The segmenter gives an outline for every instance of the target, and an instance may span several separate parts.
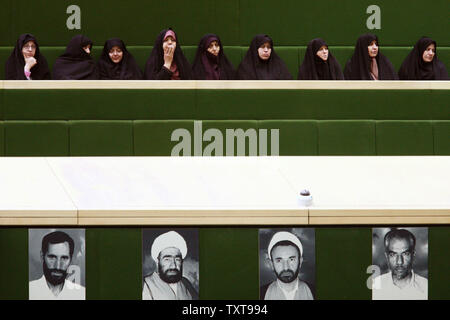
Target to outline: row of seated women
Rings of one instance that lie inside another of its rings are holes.
[[[114,38],[107,41],[97,64],[91,57],[92,41],[83,35],[78,35],[72,38],[65,51],[54,63],[51,77],[46,59],[40,52],[36,38],[30,34],[22,34],[6,64],[6,80],[40,80],[44,79],[65,80],[138,80],[142,79],[153,80],[273,80],[290,80],[292,77],[285,64],[275,51],[272,39],[266,35],[258,35],[254,37],[246,54],[236,71],[228,59],[218,35],[208,33],[200,41],[192,67],[184,56],[176,34],[172,29],[162,30],[158,36],[143,73],[121,39]],[[324,40],[315,38],[308,45],[304,60],[299,69],[298,80],[448,80],[449,78],[445,65],[438,59],[436,52],[436,42],[429,37],[422,37],[407,56],[397,74],[392,64],[380,51],[377,35],[365,34],[358,38],[353,55],[347,63],[343,72],[338,62],[333,56]]]

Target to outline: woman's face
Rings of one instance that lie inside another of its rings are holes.
[[[323,61],[327,61],[329,52],[328,49],[328,47],[324,45],[325,46],[320,47],[320,49],[316,52],[318,53],[316,53],[318,57],[320,57]]]
[[[215,56],[218,56],[220,51],[220,47],[218,41],[212,41],[209,45],[207,49],[207,51]]]
[[[164,40],[163,44],[163,48],[164,50],[169,47],[172,47],[174,50],[176,47],[176,43],[175,39],[171,36],[169,36]]]
[[[110,60],[117,64],[118,63],[120,63],[123,58],[123,53],[122,49],[118,46],[114,46],[110,49],[109,54]]]
[[[269,42],[266,42],[258,48],[258,54],[260,58],[260,59],[264,60],[268,60],[270,57],[272,48]]]
[[[423,53],[423,60],[426,62],[432,62],[433,58],[434,60],[435,52],[435,47],[434,43],[431,43],[425,50]]]
[[[87,54],[90,54],[91,46],[89,43],[88,45],[84,46],[83,49]]]
[[[377,56],[378,52],[378,46],[376,40],[374,40],[369,44],[368,49],[368,51],[370,58],[375,58]]]
[[[33,42],[35,41],[30,40],[23,45],[22,50],[23,57],[26,59],[27,58],[34,57],[36,52],[36,44]]]

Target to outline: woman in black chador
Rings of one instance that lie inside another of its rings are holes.
[[[149,58],[147,61],[144,74],[144,78],[148,80],[192,80],[191,67],[183,53],[177,35],[171,28],[161,31],[156,40]]]
[[[142,80],[143,75],[134,58],[128,51],[123,41],[117,38],[113,38],[106,41],[100,58],[97,64],[101,81],[102,80]]]
[[[214,34],[207,34],[200,40],[192,68],[194,80],[233,80],[236,76],[233,66],[225,55],[221,42],[218,36]]]
[[[237,73],[237,79],[242,80],[292,80],[292,76],[288,70],[285,64],[276,53],[273,47],[273,41],[268,35],[260,34],[254,37],[246,54],[239,66]]]
[[[398,76],[391,62],[379,51],[379,42],[377,36],[372,34],[364,34],[358,38],[353,55],[347,63],[343,73],[346,80],[398,80]]]
[[[46,80],[50,79],[50,73],[47,62],[44,56],[40,53],[39,46],[35,37],[30,34],[22,34],[17,41],[15,48],[6,62],[5,66],[6,72],[6,80]]]
[[[99,78],[98,71],[95,63],[90,54],[93,44],[90,39],[82,35],[76,35],[70,41],[63,55],[57,58],[53,66],[53,79],[58,80],[98,80]]]
[[[302,65],[299,67],[298,80],[343,80],[344,78],[341,68],[338,62],[329,51],[328,46],[323,39],[317,38],[309,42]]]
[[[437,46],[435,41],[427,37],[421,37],[418,41],[411,52],[408,55],[404,61],[399,71],[399,78],[402,80],[450,80],[445,65],[437,58]]]

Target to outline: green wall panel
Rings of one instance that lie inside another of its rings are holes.
[[[69,156],[69,129],[66,121],[4,121],[5,155],[10,156]]]
[[[141,300],[142,294],[142,261],[141,254],[142,241],[141,228],[87,228],[86,233],[86,300],[114,300],[118,299],[123,300]]]
[[[67,1],[47,1],[39,0],[32,3],[23,3],[13,2],[12,9],[6,11],[12,18],[13,23],[4,24],[10,31],[12,39],[25,32],[33,32],[42,44],[59,45],[66,45],[72,36],[78,33],[86,34],[93,40],[95,45],[102,45],[107,38],[120,37],[127,43],[132,44],[152,45],[158,33],[163,29],[171,27],[175,30],[182,44],[196,44],[203,34],[210,32],[216,32],[223,35],[224,41],[235,41],[238,35],[238,0],[220,1],[199,0],[189,3],[182,0],[176,0],[169,2],[150,1],[144,2],[136,0],[131,0],[126,2],[117,0],[110,1],[102,0],[93,2],[85,0]],[[67,30],[66,21],[69,16],[66,12],[68,5],[78,5],[81,10],[81,30]],[[9,44],[8,38],[2,38],[0,45]],[[99,19],[99,17],[109,17],[106,19]],[[195,16],[195,23],[191,22]]]
[[[204,137],[206,131],[210,129],[216,129],[220,131],[221,135],[215,135],[211,137],[211,141],[203,141],[202,146],[202,152],[205,156],[205,151],[209,150],[208,146],[212,148],[220,143],[220,139],[222,140],[222,154],[224,157],[227,153],[228,145],[229,142],[231,147],[231,140],[227,138],[227,130],[232,129],[235,133],[239,133],[238,129],[242,129],[244,133],[248,133],[250,136],[256,134],[256,140],[254,141],[254,145],[256,148],[256,153],[259,154],[259,141],[258,126],[257,121],[251,120],[216,120],[218,121],[210,120],[205,120],[207,121],[197,122],[197,126],[201,125],[202,129],[203,137]],[[245,154],[246,156],[250,155],[250,138],[246,137],[245,140]],[[239,142],[237,137],[233,137],[234,149],[233,155],[238,155],[238,150]],[[212,155],[215,156],[215,150]],[[215,139],[219,139],[216,143]]]
[[[5,152],[4,135],[4,123],[2,122],[0,122],[0,156],[4,156]]]
[[[6,74],[5,66],[6,62],[10,55],[13,49],[13,47],[0,47],[0,80],[4,80],[5,78],[5,72]],[[0,101],[0,105],[1,107],[1,103]],[[1,92],[0,94],[1,96]]]
[[[308,156],[318,155],[318,136],[317,121],[313,120],[265,120],[261,121],[258,121],[258,129],[268,129],[268,136],[271,129],[279,129],[279,154],[282,156],[299,156],[303,155]],[[268,150],[271,150],[271,139],[268,137]]]
[[[0,271],[0,300],[28,300],[28,229],[24,228],[4,228],[0,228],[0,254],[1,258]]]
[[[434,109],[430,103],[431,94],[429,90],[404,90],[400,91],[380,90],[374,91],[366,90],[240,90],[198,90],[197,95],[197,117],[204,119],[255,119],[259,120],[268,119],[400,119],[404,120],[423,119],[434,119]],[[447,95],[435,96],[442,105],[448,102]],[[440,111],[436,119],[447,119],[444,111]]]
[[[433,140],[433,135],[431,121],[377,121],[376,128],[376,133],[377,155],[434,155]]]
[[[366,287],[366,282],[370,275],[366,273],[367,268],[372,264],[372,250],[371,229],[362,227],[356,228],[316,228],[316,275],[317,279],[316,284],[317,299],[324,300],[371,300],[371,291]]]
[[[233,90],[201,90],[197,92],[197,117],[206,120],[230,119],[234,120],[241,119],[254,119],[258,120],[269,119],[314,119],[314,101],[305,101],[304,96],[308,94],[306,91],[290,90],[241,90],[237,91]],[[315,98],[320,99],[320,97]]]
[[[170,156],[173,147],[179,143],[178,141],[171,141],[171,136],[174,130],[181,128],[189,131],[191,138],[191,142],[193,141],[194,137],[194,120],[138,120],[133,123],[134,131],[134,155],[139,156]],[[193,144],[191,143],[191,155],[193,154]]]
[[[12,37],[11,28],[11,24],[13,13],[12,8],[12,4],[16,1],[12,0],[2,0],[0,3],[1,7],[0,14],[0,46],[7,45],[14,45],[16,40]],[[3,65],[0,65],[1,69],[3,69]],[[4,61],[0,59],[0,63]]]
[[[432,110],[433,119],[438,120],[450,120],[450,90],[432,90],[430,96],[426,96],[423,102],[422,108],[428,108]]]
[[[4,90],[4,117],[8,120],[125,120],[150,119],[191,119],[195,105],[195,90],[65,90],[61,90]]]
[[[419,0],[403,0],[399,1],[379,0],[375,1],[365,0],[354,0],[324,1],[318,2],[291,0],[280,1],[264,0],[241,0],[240,17],[240,40],[241,45],[247,44],[254,35],[260,33],[270,34],[276,45],[292,45],[305,44],[313,38],[322,37],[331,45],[354,45],[359,35],[368,32],[375,32],[379,37],[381,45],[413,45],[422,35],[427,34],[431,36],[441,45],[449,46],[450,41],[446,33],[450,26],[448,15],[450,4],[445,0],[438,0],[433,2],[433,10],[429,10],[426,4]],[[365,13],[368,6],[376,4],[381,8],[381,30],[367,30],[366,21],[370,15]]]
[[[331,120],[329,121],[319,121],[318,124],[319,155],[376,155],[375,130],[375,122],[370,120]]]
[[[449,286],[450,282],[450,260],[447,253],[450,252],[450,227],[446,226],[440,227],[429,227],[429,259],[428,263],[429,269],[429,288],[428,286],[429,293],[428,298],[431,300],[450,300],[450,294]]]
[[[132,121],[97,121],[87,120],[85,121],[70,121],[70,126],[69,130],[70,136],[70,156],[130,156],[134,154],[133,147],[133,130]]]
[[[372,31],[378,34],[381,44],[385,46],[411,46],[423,35],[430,35],[442,46],[450,46],[450,41],[447,34],[450,26],[448,15],[450,5],[447,0],[433,0],[432,11],[427,3],[420,0],[376,0],[349,0],[312,2],[304,0],[286,0],[282,1],[264,0],[198,0],[191,2],[176,0],[168,2],[131,0],[126,2],[119,0],[101,0],[92,2],[87,0],[62,0],[23,2],[8,0],[2,0],[2,9],[0,13],[0,46],[12,46],[20,33],[31,32],[37,36],[42,45],[52,45],[65,46],[74,34],[83,33],[91,37],[95,45],[102,45],[107,38],[120,37],[129,45],[152,45],[159,31],[170,26],[176,31],[182,45],[196,45],[203,35],[210,32],[220,34],[224,45],[248,45],[252,37],[258,33],[266,33],[273,37],[276,46],[285,45],[304,45],[313,38],[321,37],[328,41],[330,45],[353,45],[360,34]],[[69,5],[78,5],[81,9],[81,30],[68,30],[65,23],[69,16],[66,11]],[[370,15],[365,12],[370,5],[378,5],[381,10],[381,30],[369,30],[366,25],[366,21]]]
[[[200,299],[219,300],[258,300],[259,298],[258,229],[233,227],[234,228],[210,228],[200,229]]]
[[[449,47],[445,47],[439,46],[439,44],[436,45],[438,45],[436,53],[440,61],[442,61],[446,66],[447,72],[449,72],[450,68],[450,49]]]
[[[434,148],[434,155],[450,155],[450,121],[433,121],[433,126]]]

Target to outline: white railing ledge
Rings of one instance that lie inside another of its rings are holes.
[[[0,89],[104,89],[160,89],[191,90],[195,89],[204,90],[212,90],[216,89],[225,90],[450,90],[450,81],[308,81],[290,80],[268,81],[264,80],[256,81],[232,80],[224,81],[206,81],[190,80],[170,81],[148,80],[66,80],[31,81],[0,80]]]

